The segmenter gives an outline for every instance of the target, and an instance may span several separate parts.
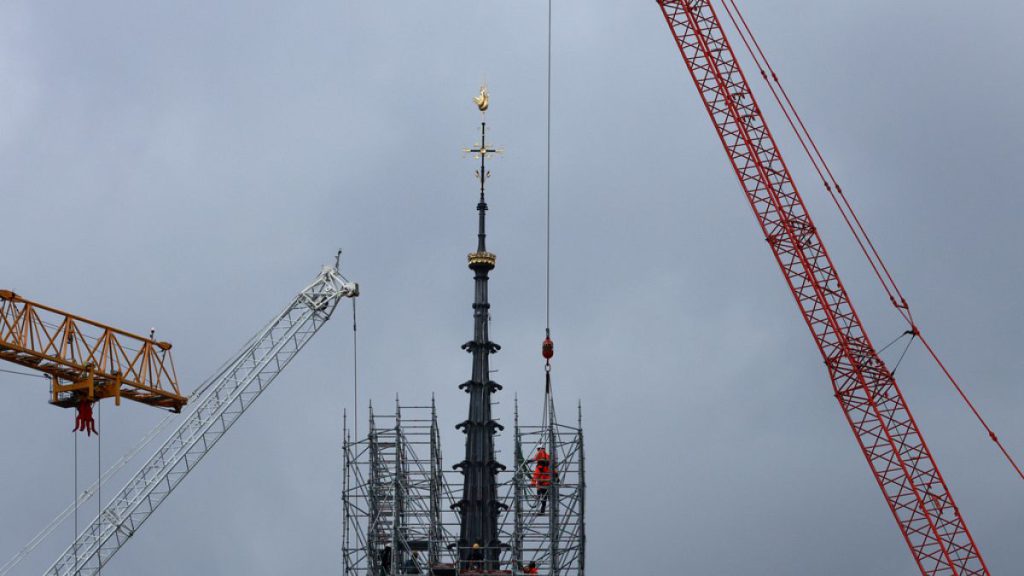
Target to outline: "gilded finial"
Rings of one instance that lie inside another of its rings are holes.
[[[474,101],[477,106],[482,113],[487,111],[489,104],[489,93],[486,85],[481,87],[479,95],[474,97]]]

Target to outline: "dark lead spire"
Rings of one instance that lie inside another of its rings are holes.
[[[499,569],[498,560],[502,544],[498,538],[498,516],[503,505],[498,501],[496,475],[505,467],[495,460],[494,436],[502,427],[491,417],[491,394],[502,388],[490,379],[489,357],[501,348],[489,339],[488,274],[495,267],[496,256],[486,250],[486,205],[485,187],[489,174],[486,167],[488,157],[500,152],[486,145],[486,122],[482,121],[480,144],[465,151],[480,159],[479,173],[480,197],[477,206],[479,225],[477,250],[468,256],[469,268],[474,271],[475,287],[473,340],[463,345],[463,349],[472,354],[472,378],[460,386],[470,397],[468,420],[457,426],[466,434],[466,458],[455,467],[462,472],[464,479],[462,500],[457,504],[461,512],[460,557],[464,572],[479,572]],[[476,101],[482,113],[488,108],[488,96],[485,87]]]

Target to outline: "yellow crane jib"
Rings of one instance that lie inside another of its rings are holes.
[[[113,398],[118,406],[122,398],[179,412],[188,400],[180,391],[171,353],[172,344],[140,336],[27,300],[9,290],[0,290],[0,359],[47,374],[51,380],[51,404],[63,407],[76,407],[105,398]]]

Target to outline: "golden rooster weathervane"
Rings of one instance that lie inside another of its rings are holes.
[[[473,100],[477,106],[481,113],[485,113],[489,106],[489,93],[486,84],[481,87],[479,95],[475,96]]]

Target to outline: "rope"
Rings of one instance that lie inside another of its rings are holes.
[[[727,14],[775,99],[825,187],[894,308],[907,324],[912,335],[920,340],[932,358],[1019,476],[1024,480],[1024,471],[1006,449],[959,384],[921,333],[914,319],[908,303],[877,248],[836,178],[824,156],[775,71],[735,0],[721,0]],[[896,366],[906,355],[905,349]],[[907,349],[913,341],[912,337]]]

